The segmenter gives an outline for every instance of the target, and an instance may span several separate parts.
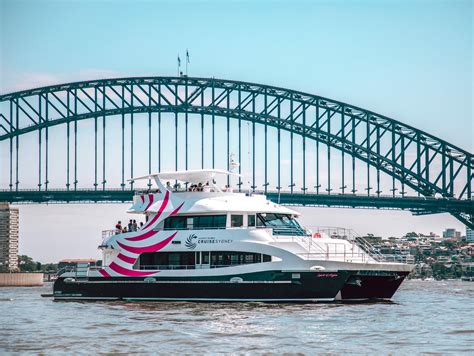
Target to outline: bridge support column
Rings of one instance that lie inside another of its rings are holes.
[[[18,258],[19,236],[19,209],[11,207],[10,204],[6,203],[0,202],[0,270],[14,271],[18,270]]]

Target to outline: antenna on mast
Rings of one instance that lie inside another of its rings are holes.
[[[179,78],[180,74],[181,60],[178,52],[177,59],[177,75]]]
[[[188,64],[190,63],[190,59],[188,49],[186,49],[186,76],[188,76]]]

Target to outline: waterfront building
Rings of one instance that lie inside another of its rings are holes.
[[[90,266],[97,266],[101,264],[95,259],[64,259],[58,262],[58,270],[59,270],[70,267],[76,267],[80,264],[85,264],[89,267]]]
[[[18,270],[18,258],[19,236],[19,212],[18,208],[13,208],[7,203],[0,203],[0,267],[6,267],[7,270],[13,271]]]
[[[474,242],[474,230],[467,227],[466,228],[466,241],[469,242]]]
[[[461,238],[461,232],[456,230],[457,229],[451,228],[447,228],[443,233],[443,238]]]

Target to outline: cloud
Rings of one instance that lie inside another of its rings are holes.
[[[108,69],[92,68],[88,68],[86,69],[82,69],[76,72],[68,73],[54,73],[40,72],[20,73],[4,70],[3,80],[0,83],[0,93],[3,94],[34,88],[71,82],[110,78],[124,76],[120,72]]]
[[[2,84],[1,89],[2,93],[6,93],[38,87],[51,85],[61,83],[61,77],[57,75],[48,73],[29,73],[27,74],[22,74],[6,79]]]
[[[111,78],[121,77],[125,75],[122,75],[124,74],[114,70],[106,69],[88,68],[90,69],[84,69],[79,71],[77,77],[78,75],[79,81],[88,80],[102,79]]]

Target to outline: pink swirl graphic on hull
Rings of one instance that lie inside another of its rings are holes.
[[[183,201],[174,201],[174,205],[180,204],[173,211],[165,213],[170,201],[171,192],[167,190],[162,193],[157,195],[151,194],[140,196],[142,203],[142,209],[145,204],[144,213],[156,202],[161,198],[164,198],[158,210],[151,220],[146,223],[142,230],[122,235],[117,235],[114,239],[119,252],[109,265],[98,271],[102,276],[107,277],[120,276],[139,277],[143,277],[155,274],[160,270],[146,271],[134,270],[133,267],[141,253],[156,252],[162,249],[170,243],[173,238],[177,235],[178,231],[175,232],[163,239],[158,237],[162,230],[157,231],[153,230],[159,222],[166,218],[177,214],[184,205]],[[142,241],[153,238],[146,246],[136,246],[140,240]],[[161,241],[154,243],[159,238]]]
[[[176,214],[177,214],[184,204],[184,202],[180,204],[174,211],[170,213],[169,217],[174,216]]]
[[[116,257],[125,262],[133,265],[136,262],[137,258],[133,258],[122,254],[121,252],[120,254]]]
[[[157,213],[153,218],[153,219],[148,222],[144,227],[144,229],[148,228],[148,227],[153,225],[159,218],[162,214],[166,207],[169,201],[169,191],[166,191],[164,199]]]
[[[104,269],[99,270],[99,272],[105,277],[111,277],[109,273]]]
[[[145,209],[146,212],[153,203],[154,199],[154,198],[153,194],[149,194],[148,196],[149,202]]]
[[[170,236],[164,240],[152,245],[140,247],[134,247],[123,244],[119,242],[117,242],[120,247],[125,250],[132,253],[139,254],[147,252],[156,252],[163,248],[164,247],[174,238],[177,233],[177,231]]]
[[[125,268],[119,265],[114,262],[112,262],[109,266],[109,268],[113,270],[115,272],[122,275],[136,277],[141,277],[146,276],[157,273],[159,271],[154,271],[146,272],[128,269]]]
[[[141,235],[139,235],[135,237],[125,238],[125,240],[132,241],[140,241],[146,239],[155,235],[158,231],[155,231],[151,230],[146,232]]]

